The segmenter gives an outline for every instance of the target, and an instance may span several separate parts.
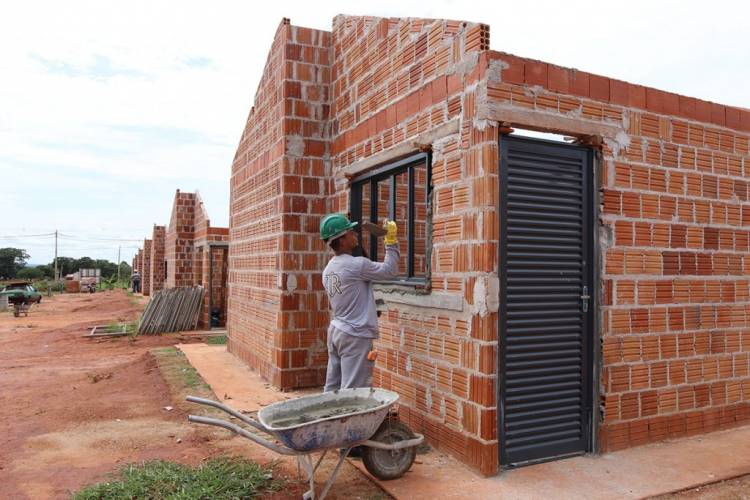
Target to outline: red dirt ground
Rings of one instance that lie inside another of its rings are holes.
[[[65,294],[43,299],[39,306],[33,306],[28,317],[14,318],[10,312],[0,314],[0,481],[0,498],[67,498],[84,485],[99,481],[122,464],[157,458],[195,464],[208,457],[223,453],[236,454],[248,446],[224,432],[188,424],[180,402],[171,401],[170,391],[149,351],[155,347],[175,344],[180,340],[175,336],[150,336],[131,341],[127,337],[101,341],[83,338],[92,326],[134,319],[143,307],[143,298],[128,297],[123,291],[109,291],[91,295]],[[336,496],[340,498],[358,497],[363,488],[369,492],[364,497],[379,496],[380,490],[365,479],[348,474],[337,481]],[[300,483],[293,482],[272,498],[298,498],[305,489]],[[282,476],[291,476],[292,471],[281,471]],[[165,410],[164,406],[174,406],[172,411]]]

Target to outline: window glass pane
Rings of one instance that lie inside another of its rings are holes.
[[[414,236],[413,240],[414,244],[414,277],[425,277],[427,270],[427,258],[426,254],[427,242],[427,208],[426,199],[428,187],[428,179],[426,162],[421,162],[413,167],[414,185]]]

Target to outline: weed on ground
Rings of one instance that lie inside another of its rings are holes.
[[[240,458],[219,457],[211,459],[196,467],[164,461],[155,461],[138,464],[130,464],[122,467],[106,482],[86,487],[73,496],[74,500],[165,499],[246,499],[253,498],[260,493],[275,491],[281,487],[281,482],[273,480],[271,470],[246,459]]]
[[[227,338],[224,334],[220,336],[213,337],[209,337],[206,341],[207,344],[212,345],[223,345],[227,343]]]

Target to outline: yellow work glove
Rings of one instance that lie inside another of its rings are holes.
[[[386,220],[383,225],[383,228],[387,231],[384,240],[384,245],[395,245],[398,243],[397,236],[398,232],[398,228],[396,222],[391,220]]]

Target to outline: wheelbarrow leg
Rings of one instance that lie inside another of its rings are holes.
[[[309,484],[309,490],[303,494],[303,500],[315,500],[314,470],[311,455],[307,454],[308,455],[300,455],[297,462],[302,464],[305,470]]]
[[[335,479],[338,473],[341,466],[346,459],[351,448],[352,447],[348,447],[344,453],[340,455],[339,460],[337,464],[326,483],[321,493],[319,500],[323,500],[327,494]]]
[[[320,458],[313,465],[313,459],[311,454],[298,456],[298,465],[301,463],[305,470],[308,478],[310,489],[302,495],[304,500],[324,500],[336,477],[351,448],[345,449],[345,453],[340,454],[338,462],[325,484],[319,496],[315,495],[314,474],[322,462],[328,450],[323,452]]]

